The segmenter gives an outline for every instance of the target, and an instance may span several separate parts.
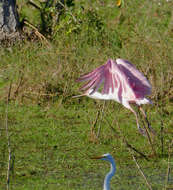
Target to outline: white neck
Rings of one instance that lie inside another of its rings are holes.
[[[110,181],[114,174],[115,174],[116,168],[115,162],[112,160],[111,164],[111,168],[109,172],[106,176],[104,180],[104,190],[110,190]]]

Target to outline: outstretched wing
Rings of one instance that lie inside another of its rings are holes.
[[[100,88],[102,84],[104,84],[101,93],[104,94],[110,94],[110,93],[114,94],[114,91],[119,101],[121,102],[123,96],[126,100],[131,101],[135,101],[136,98],[140,99],[144,99],[145,95],[149,95],[151,92],[151,86],[149,82],[146,78],[141,72],[136,69],[136,67],[129,62],[125,60],[121,59],[116,59],[116,62],[110,59],[107,63],[97,68],[91,72],[80,77],[77,81],[89,81],[83,85],[80,89],[90,93],[90,95],[95,92]]]
[[[137,70],[135,66],[130,63],[129,61],[121,59],[116,59],[116,63],[118,64],[119,69],[123,72],[126,79],[126,82],[132,90],[135,95],[136,98],[142,98],[146,95],[152,94],[151,93],[151,86],[149,82],[146,78],[141,72]]]
[[[107,60],[109,61],[105,64],[97,68],[91,72],[82,76],[76,80],[79,81],[88,81],[87,83],[83,85],[80,89],[82,90],[86,90],[87,91],[92,90],[91,94],[98,90],[101,85],[101,84],[105,83],[104,84],[102,91],[102,94],[108,94],[110,91],[111,88],[113,94],[115,88],[117,88],[118,84],[116,73],[113,73],[112,68],[113,70],[113,65],[115,65],[115,62],[112,60]]]

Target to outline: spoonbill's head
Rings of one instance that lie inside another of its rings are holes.
[[[92,157],[92,159],[97,159],[104,160],[110,162],[111,162],[115,159],[110,155],[112,154],[107,153],[105,154],[104,154],[100,156]]]

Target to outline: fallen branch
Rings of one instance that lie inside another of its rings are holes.
[[[36,35],[36,37],[37,35],[40,40],[44,40],[47,44],[47,45],[51,46],[50,45],[48,41],[45,36],[40,33],[37,28],[30,23],[26,20],[24,20],[24,24],[28,26],[34,30]]]

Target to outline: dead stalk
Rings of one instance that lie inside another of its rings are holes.
[[[144,127],[147,135],[149,144],[150,144],[153,154],[156,156],[156,152],[153,145],[149,131],[147,127],[146,128],[144,124]]]
[[[115,129],[105,117],[105,119],[106,121],[111,130],[113,131],[116,138],[120,139],[121,137],[122,136],[118,135],[117,131]],[[122,135],[122,134],[121,133],[121,135]]]
[[[11,94],[12,82],[10,82],[10,84],[8,92],[7,101],[7,106],[8,104],[9,103]]]
[[[91,140],[95,142],[98,142],[98,139],[96,135],[94,130],[97,124],[100,114],[100,110],[98,110],[97,113],[94,123],[92,125],[90,135],[91,133]]]
[[[165,182],[165,190],[167,189],[168,181],[169,183],[170,170],[171,170],[170,165],[171,149],[171,148],[173,144],[173,140],[169,143],[168,152],[168,164],[166,177]]]
[[[28,3],[34,7],[39,10],[41,10],[41,6],[40,6],[33,1],[34,0],[29,0]]]
[[[105,100],[101,109],[101,120],[100,118],[101,122],[103,118],[105,105],[106,101]],[[99,138],[100,133],[101,129],[101,125],[99,124],[97,135],[97,138]]]
[[[164,138],[163,131],[164,127],[162,119],[161,122],[161,127],[160,132],[160,136],[161,140],[160,138],[161,144],[161,149],[162,155],[163,157],[164,149]]]
[[[45,36],[40,33],[37,28],[30,23],[26,20],[25,19],[24,24],[31,28],[35,31],[35,33],[41,41],[44,40],[49,47],[50,45],[48,41]]]
[[[143,153],[138,150],[127,142],[127,141],[120,128],[118,121],[116,119],[116,123],[118,128],[121,135],[119,138],[122,138],[122,141],[125,146],[127,146],[128,149],[131,149],[137,153],[141,156],[143,157],[148,161],[149,161],[148,157]],[[107,119],[106,120],[108,124],[108,125],[115,134],[116,137],[117,135],[117,134],[115,130],[111,125]]]
[[[135,148],[131,145],[125,140],[126,146],[139,154],[143,157],[148,161],[149,161],[149,160],[146,155],[141,152]]]
[[[7,98],[6,111],[5,119],[6,135],[7,140],[8,152],[8,163],[6,181],[6,189],[9,190],[10,180],[10,173],[11,163],[10,165],[11,161],[11,152],[10,141],[10,137],[8,127],[8,104],[9,104],[11,89],[12,83],[11,81],[10,86],[8,92]]]
[[[148,181],[147,180],[147,179],[143,172],[141,168],[137,162],[135,157],[132,153],[130,149],[128,150],[130,151],[134,161],[141,175],[144,179],[146,183],[146,184],[148,187],[148,189],[152,190],[152,188]]]
[[[97,113],[95,120],[93,124],[93,130],[96,126],[100,115],[100,110],[98,110]]]
[[[143,109],[142,108],[140,109],[145,117],[145,120],[148,126],[146,127],[144,123],[143,125],[144,129],[145,129],[149,144],[150,144],[153,154],[156,156],[156,152],[152,142],[149,130],[150,129],[150,125],[148,120],[146,116],[144,115],[146,115]]]
[[[161,126],[160,131],[160,135],[161,149],[162,155],[163,157],[164,151],[164,123],[162,119],[160,120]],[[161,106],[161,112],[159,109],[158,103],[156,107],[158,109],[156,109],[158,116],[159,114],[160,118],[162,118],[163,112],[163,106]]]
[[[21,74],[21,76],[18,83],[17,87],[14,93],[14,98],[16,98],[19,92],[19,88],[22,86],[23,80],[23,75],[21,71],[20,72],[19,77]]]

